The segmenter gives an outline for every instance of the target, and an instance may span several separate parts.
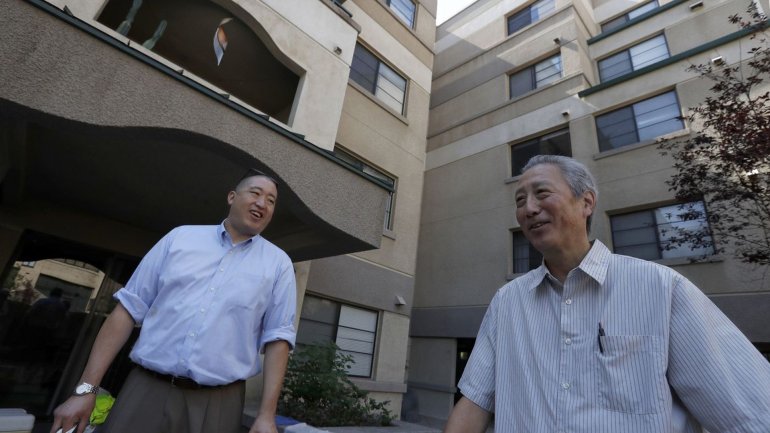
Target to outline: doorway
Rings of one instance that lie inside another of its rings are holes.
[[[18,243],[12,259],[0,274],[0,407],[19,407],[35,415],[38,420],[49,419],[55,406],[68,397],[80,377],[96,335],[104,320],[116,304],[111,295],[122,287],[138,264],[138,258],[126,256],[37,232],[25,231]],[[115,396],[131,367],[127,355],[138,334],[137,329],[106,375],[102,385]]]

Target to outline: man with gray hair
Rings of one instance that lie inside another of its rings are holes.
[[[496,433],[568,432],[573,433],[641,433],[698,432],[702,426],[711,432],[756,433],[770,431],[770,364],[698,288],[670,268],[634,258],[613,254],[599,240],[589,241],[590,222],[597,203],[596,181],[584,165],[568,157],[539,154],[526,164],[515,191],[516,217],[526,238],[545,257],[542,265],[505,285],[491,301],[459,387],[463,395],[450,416],[444,433],[483,433],[494,411]]]

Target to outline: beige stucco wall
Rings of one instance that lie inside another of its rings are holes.
[[[281,0],[216,0],[218,4],[228,10],[251,27],[278,59],[301,77],[288,125],[292,130],[304,135],[309,142],[328,150],[333,149],[357,35],[357,29],[342,19],[324,2],[317,0],[295,0],[288,2]],[[70,2],[55,0],[55,4],[63,7],[65,3],[76,16],[93,24],[104,3],[81,0]],[[337,48],[341,49],[340,55],[334,52]],[[97,23],[98,28],[110,31]]]

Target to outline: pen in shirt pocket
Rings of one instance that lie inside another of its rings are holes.
[[[601,322],[599,322],[598,325],[598,335],[597,337],[600,353],[604,353],[604,349],[602,341],[602,337],[606,336],[605,335],[605,332]]]

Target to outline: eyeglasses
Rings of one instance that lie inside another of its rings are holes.
[[[253,168],[249,168],[243,176],[241,177],[237,183],[238,184],[245,179],[255,176],[260,176],[264,177],[268,179],[272,182],[278,187],[279,184],[275,178],[257,169]]]

